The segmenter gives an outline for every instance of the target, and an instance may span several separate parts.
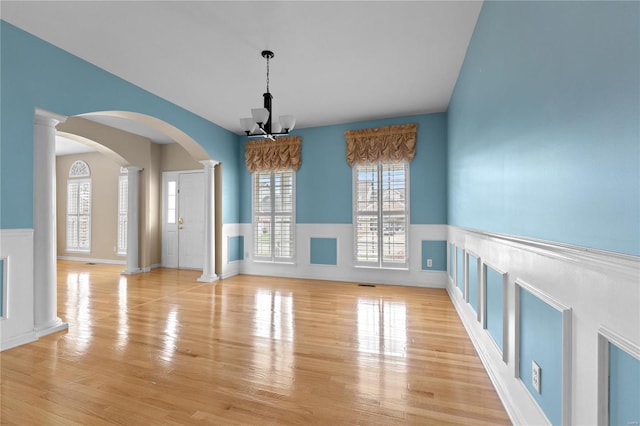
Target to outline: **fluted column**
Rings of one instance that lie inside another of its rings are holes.
[[[203,275],[197,280],[201,282],[214,282],[219,278],[215,273],[215,185],[214,176],[215,166],[220,163],[212,160],[205,160],[200,162],[204,165],[204,198],[205,202],[204,223],[204,252]]]
[[[139,263],[139,177],[140,173],[143,169],[139,167],[130,166],[126,167],[127,173],[127,192],[128,196],[127,205],[127,259],[126,268],[122,273],[128,275],[142,272]]]
[[[68,329],[68,324],[64,323],[57,315],[57,264],[56,215],[56,168],[55,149],[56,125],[65,121],[66,117],[36,108],[35,114],[34,137],[34,203],[33,214],[34,236],[34,329],[38,337],[44,336],[59,331]]]

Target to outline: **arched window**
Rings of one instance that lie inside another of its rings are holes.
[[[91,187],[90,170],[88,164],[82,160],[78,160],[73,163],[69,171],[69,178],[67,184],[67,226],[66,230],[67,242],[67,251],[76,252],[90,252],[91,246]]]

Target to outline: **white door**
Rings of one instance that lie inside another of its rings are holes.
[[[163,172],[163,226],[162,259],[163,266],[173,268],[202,269],[203,265],[204,239],[204,183],[203,172],[198,171],[194,172]]]

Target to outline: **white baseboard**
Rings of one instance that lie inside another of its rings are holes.
[[[158,263],[157,264],[153,264],[149,266],[141,268],[141,271],[144,272],[149,272],[153,269],[155,269],[161,267],[162,267],[162,265]]]
[[[60,260],[76,261],[80,262],[91,263],[107,264],[122,265],[126,265],[126,260],[101,259],[95,258],[78,257],[70,256],[58,256],[57,259]]]

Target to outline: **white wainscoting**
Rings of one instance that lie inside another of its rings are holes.
[[[503,317],[505,324],[505,353],[504,358],[476,314],[455,286],[455,282],[447,278],[447,290],[506,409],[515,424],[548,424],[546,418],[515,373],[517,357],[516,284],[524,282],[538,293],[557,301],[570,310],[571,338],[567,350],[571,359],[564,364],[563,379],[570,381],[569,392],[565,395],[568,412],[565,419],[570,419],[571,424],[598,424],[598,406],[607,402],[598,400],[598,395],[606,394],[600,387],[603,381],[599,379],[599,335],[603,328],[615,332],[637,351],[640,345],[640,257],[632,256],[537,240],[487,233],[449,226],[449,241],[479,257],[481,262],[506,273],[507,282],[504,294],[506,307]]]
[[[252,261],[253,232],[251,224],[236,224],[223,226],[223,263],[226,263],[226,236],[244,235],[244,260],[225,265],[223,277],[230,276],[234,273],[341,281],[445,288],[447,280],[445,271],[422,271],[421,252],[421,240],[438,240],[445,241],[447,237],[447,225],[410,225],[409,269],[405,270],[383,270],[367,268],[357,268],[353,266],[353,229],[351,224],[297,224],[295,229],[296,235],[296,258],[293,264],[277,264],[256,262]],[[310,263],[310,238],[335,238],[337,242],[337,265],[318,265]]]
[[[34,324],[34,235],[33,229],[1,229],[0,234],[0,258],[4,260],[5,269],[6,303],[6,312],[4,318],[0,319],[0,350],[4,350],[37,340]]]
[[[220,278],[225,279],[238,274],[241,273],[241,269],[246,259],[247,245],[247,240],[245,234],[246,230],[242,229],[243,224],[234,223],[230,224],[223,224],[222,231],[221,258],[221,265],[222,269]],[[229,237],[245,236],[244,243],[245,244],[244,251],[244,260],[229,262],[228,258]],[[248,229],[251,230],[251,226],[249,225]]]

